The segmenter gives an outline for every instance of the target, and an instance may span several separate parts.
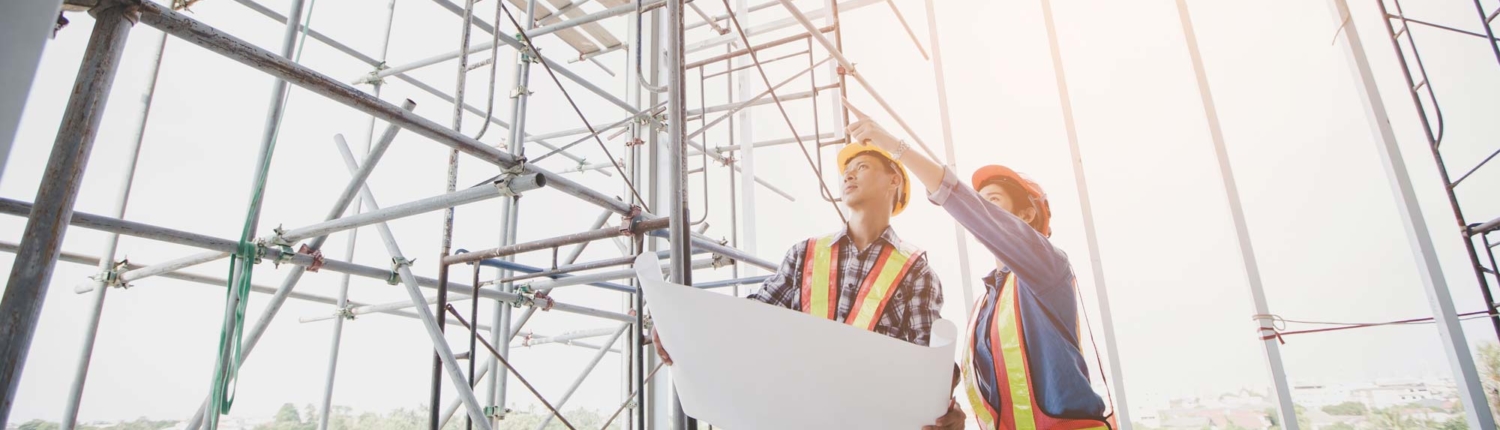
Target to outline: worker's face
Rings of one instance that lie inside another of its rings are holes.
[[[852,210],[871,210],[879,208],[889,213],[893,206],[895,196],[899,189],[901,179],[899,173],[889,171],[885,160],[878,156],[866,154],[857,156],[850,160],[843,173],[842,191],[845,204]]]
[[[985,200],[1016,216],[1030,225],[1035,218],[1037,213],[1035,208],[1030,205],[1025,205],[1018,211],[1016,203],[1019,199],[1024,199],[1026,196],[1012,196],[1010,190],[1000,184],[994,183],[983,186],[979,191],[980,196]]]

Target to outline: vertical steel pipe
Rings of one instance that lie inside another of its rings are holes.
[[[41,183],[28,218],[0,306],[0,390],[0,427],[5,427],[16,398],[19,382],[40,315],[54,266],[60,254],[63,238],[71,219],[81,180],[91,152],[132,24],[138,19],[130,2],[106,1],[91,11],[96,20],[50,155],[43,174],[48,179]]]

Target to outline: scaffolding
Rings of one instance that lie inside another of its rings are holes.
[[[344,321],[377,312],[419,320],[433,344],[429,428],[442,428],[461,407],[473,428],[492,429],[505,414],[507,383],[518,380],[568,428],[559,411],[608,353],[619,354],[629,384],[611,421],[623,414],[626,429],[697,428],[656,375],[661,366],[648,345],[649,311],[627,265],[644,252],[668,260],[671,281],[700,288],[730,288],[762,282],[778,265],[756,256],[755,202],[760,190],[793,199],[755,169],[756,151],[795,144],[821,187],[820,196],[842,218],[836,195],[824,185],[824,148],[844,144],[847,116],[840,104],[852,78],[928,156],[955,165],[933,0],[926,0],[928,43],[924,46],[893,1],[884,1],[934,71],[944,144],[941,158],[843,55],[840,13],[883,2],[876,0],[823,0],[821,9],[806,11],[792,1],[556,0],[497,0],[487,21],[473,0],[430,0],[463,22],[458,48],[392,66],[387,59],[397,0],[388,0],[379,56],[368,56],[312,28],[299,0],[284,15],[250,0],[234,1],[284,26],[279,52],[271,52],[155,2],[143,0],[67,0],[65,8],[95,15],[94,28],[45,173],[47,177],[32,203],[0,198],[0,212],[29,219],[20,241],[0,245],[17,256],[0,310],[1,424],[6,421],[53,267],[58,261],[99,266],[99,274],[76,292],[91,294],[92,309],[62,425],[75,426],[106,292],[154,276],[229,287],[213,386],[187,426],[215,428],[226,388],[288,298],[330,306],[325,314],[301,317],[301,322],[332,321],[333,331],[321,402],[320,428],[327,428]],[[167,38],[177,38],[275,77],[245,227],[239,240],[216,237],[123,219]],[[333,139],[351,176],[321,222],[262,234],[257,230],[267,172],[292,84],[368,115],[368,141],[353,149],[341,134]],[[73,212],[73,205],[129,30],[139,22],[162,31],[124,177],[108,214]],[[1495,428],[1425,230],[1352,21],[1343,30],[1369,112],[1381,135],[1387,165],[1465,403],[1472,427]],[[366,182],[399,132],[414,133],[448,148],[446,190],[437,196],[381,207]],[[1049,1],[1041,0],[1071,151],[1109,360],[1115,410],[1125,430],[1131,427],[1083,168]],[[1476,1],[1485,29],[1483,35],[1433,24],[1386,12],[1388,28],[1439,166],[1443,121],[1408,26],[1414,23],[1487,38],[1500,61],[1500,46],[1489,25],[1497,16]],[[521,195],[549,187],[603,210],[589,227],[574,234],[518,242]],[[1269,314],[1186,4],[1177,2],[1199,85],[1257,314]],[[591,350],[590,360],[561,397],[545,399],[508,360],[513,350],[553,343]],[[1493,234],[1500,220],[1470,223],[1460,210],[1456,186],[1497,155],[1498,150],[1454,181],[1440,168],[1489,310],[1498,310],[1488,288],[1495,266]],[[418,276],[387,222],[442,210],[441,250],[434,277]],[[552,81],[582,127],[536,134],[527,127],[532,78]],[[499,199],[498,245],[471,251],[453,242],[457,207]],[[706,195],[701,214],[691,208],[690,184],[700,174],[705,194],[711,171],[728,175],[730,224],[725,241],[708,236]],[[369,73],[337,80],[298,63],[308,38],[369,66]],[[202,252],[150,265],[116,259],[121,234],[195,248]],[[414,113],[415,102],[393,103],[380,95],[391,78],[453,105],[448,126]],[[553,289],[579,285],[625,293],[623,313],[566,303],[549,296]],[[605,320],[604,328],[549,334],[524,330],[538,310],[571,313]],[[406,300],[368,304],[350,299],[349,280],[355,276],[402,286]],[[69,225],[110,233],[98,256],[64,251],[60,240]],[[1286,429],[1297,426],[1277,345],[1263,339]],[[773,105],[790,138],[753,141],[750,108]],[[374,228],[390,260],[389,266],[354,263],[357,229]],[[495,81],[502,47],[515,55],[507,118],[497,118]],[[342,274],[336,298],[294,291],[304,273],[325,270]],[[413,77],[411,71],[455,63],[456,86],[450,94]],[[459,155],[498,169],[499,174],[471,187],[459,188]],[[589,121],[575,99],[576,90],[625,114],[612,121]],[[276,287],[251,283],[248,270],[260,261],[289,266]],[[628,82],[622,96],[573,71],[585,63]],[[236,269],[228,279],[186,273],[182,269],[228,258]],[[471,105],[465,83],[473,72],[487,73],[488,101]],[[614,241],[622,256],[579,263],[586,245]],[[955,226],[966,303],[972,302],[965,231]],[[800,130],[785,106],[794,102],[812,106],[812,130]],[[589,188],[570,175],[606,175],[621,186],[618,191]],[[324,256],[320,249],[332,234],[348,231],[345,256]],[[249,292],[270,295],[253,325],[243,312]],[[544,54],[533,41],[556,38],[573,50],[563,55]],[[793,65],[800,71],[775,82],[765,70],[766,64]],[[516,255],[551,252],[545,268],[517,263]],[[591,164],[575,153],[581,145],[604,151],[607,161]],[[726,280],[694,282],[695,271],[728,268]],[[452,345],[443,332],[451,327],[468,333],[466,345]],[[602,22],[625,19],[627,35],[618,38]],[[483,119],[474,135],[461,132],[466,114]],[[574,164],[561,170],[537,164],[557,155]],[[1348,17],[1344,0],[1329,0],[1340,17]],[[621,71],[602,60],[623,53]],[[481,305],[490,305],[488,325],[479,323]],[[485,266],[499,274],[482,280]],[[444,401],[445,386],[459,395]],[[1428,104],[1438,120],[1429,124]]]
[[[472,426],[488,430],[503,417],[507,381],[522,381],[550,411],[562,407],[607,353],[621,354],[632,386],[621,405],[629,429],[694,424],[669,402],[656,401],[669,389],[650,378],[654,359],[643,339],[650,322],[627,265],[638,253],[651,252],[670,260],[671,280],[704,288],[735,288],[765,280],[751,269],[774,271],[777,265],[735,248],[739,235],[754,236],[754,193],[764,189],[789,200],[793,197],[754,172],[755,150],[797,144],[821,184],[824,148],[842,143],[846,119],[838,104],[851,76],[931,155],[936,155],[840,52],[839,12],[879,3],[869,0],[830,2],[807,14],[790,1],[730,5],[638,0],[509,0],[495,5],[492,20],[480,17],[474,1],[432,0],[463,22],[458,49],[403,64],[387,64],[396,1],[389,0],[379,56],[371,57],[314,29],[308,1],[294,0],[284,15],[251,0],[235,2],[284,26],[279,52],[267,51],[158,3],[135,0],[66,1],[65,10],[90,12],[96,19],[75,98],[71,101],[48,174],[60,178],[33,202],[0,200],[6,214],[33,217],[19,243],[4,243],[0,248],[35,260],[18,263],[5,303],[31,307],[17,315],[22,324],[7,324],[9,363],[23,363],[43,291],[56,261],[98,265],[100,275],[75,291],[90,294],[93,309],[63,422],[74,427],[106,292],[154,276],[230,287],[213,387],[187,426],[214,428],[233,378],[288,298],[332,306],[328,314],[303,317],[302,322],[334,321],[319,427],[327,428],[344,320],[382,312],[420,320],[434,345],[430,426],[438,429],[461,407]],[[161,61],[169,37],[177,38],[275,76],[244,233],[238,240],[213,237],[123,219]],[[356,150],[339,134],[334,140],[352,177],[318,224],[258,233],[265,181],[292,84],[368,114],[370,140]],[[112,212],[100,215],[71,211],[126,38],[137,21],[164,31],[153,61],[151,85],[137,121],[131,159]],[[398,134],[410,131],[449,148],[447,190],[439,195],[387,207],[379,206],[365,183]],[[528,242],[517,242],[520,196],[545,186],[604,209],[588,231]],[[543,398],[506,359],[512,346],[525,348],[551,342],[594,350],[589,363],[560,399]],[[744,196],[742,212],[731,213],[730,241],[706,236],[706,214],[688,210],[690,175],[702,175],[706,194],[709,174],[721,168]],[[434,211],[444,211],[441,252],[436,278],[417,276],[386,222]],[[456,207],[497,198],[501,202],[499,247],[472,251],[457,249],[452,238]],[[584,127],[536,134],[526,129],[532,78],[551,80]],[[574,50],[567,63],[588,63],[614,76],[602,57],[623,51],[628,86],[623,96],[579,75],[536,47],[534,40],[553,36]],[[308,38],[370,66],[370,73],[351,80],[332,79],[299,63]],[[204,252],[153,264],[118,261],[115,252],[120,234],[198,248]],[[414,113],[415,103],[394,104],[380,97],[389,78],[453,104],[451,120],[446,126]],[[613,321],[610,328],[546,335],[522,331],[536,310],[567,312]],[[629,294],[626,313],[573,305],[549,298],[551,289],[582,284]],[[351,275],[402,285],[410,299],[387,303],[362,303],[348,297]],[[792,137],[755,142],[748,123],[750,107],[776,105]],[[61,233],[70,225],[111,233],[100,256],[59,251]],[[392,261],[389,267],[353,263],[356,229],[374,227]],[[502,47],[516,54],[508,119],[497,116],[495,82]],[[627,115],[607,124],[587,121],[569,88],[580,88]],[[478,185],[460,189],[456,174],[461,153],[499,168],[500,174]],[[303,274],[322,270],[342,274],[337,298],[294,291]],[[450,94],[411,76],[413,70],[456,62],[456,87]],[[260,261],[289,266],[279,287],[251,284],[248,270]],[[577,262],[588,243],[625,239],[623,257]],[[565,175],[595,173],[619,179],[622,199],[571,180]],[[180,270],[230,257],[235,270],[229,280],[192,274]],[[470,103],[465,82],[475,72],[488,73],[490,91],[486,103]],[[784,104],[810,103],[814,116],[811,134],[798,131]],[[347,231],[348,254],[335,258],[319,251],[330,235]],[[764,67],[806,61],[806,68],[773,85]],[[271,295],[253,324],[244,314],[249,291]],[[693,283],[693,271],[733,266],[731,279]],[[518,253],[553,252],[551,266],[535,267],[514,262]],[[605,163],[586,164],[575,148],[593,143],[608,156]],[[577,167],[549,171],[536,163],[554,156],[570,159]],[[451,345],[442,332],[453,325],[469,333],[467,345]],[[611,33],[600,21],[624,17],[629,33],[622,39]],[[461,134],[466,114],[485,120],[477,134]],[[724,86],[726,104],[709,106],[710,84]],[[449,280],[455,266],[470,266],[472,283]],[[490,325],[476,324],[481,301],[492,305]],[[490,129],[505,130],[497,145],[480,141]],[[698,75],[696,104],[687,98],[690,75]],[[774,15],[782,18],[751,28],[751,18]],[[481,280],[481,267],[499,269],[497,278]],[[837,212],[836,195],[824,185],[823,196]],[[907,32],[925,58],[927,51],[908,26]],[[6,412],[16,389],[11,383],[5,395]],[[445,386],[459,393],[456,399],[442,399]],[[769,36],[784,28],[796,34],[774,39]],[[529,158],[527,147],[548,151]],[[750,95],[751,82],[766,88]],[[376,139],[377,123],[388,124]],[[902,22],[901,10],[886,2]],[[655,250],[663,238],[669,250]]]

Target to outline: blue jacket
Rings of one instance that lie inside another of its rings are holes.
[[[929,195],[929,201],[942,207],[1008,268],[992,270],[985,278],[986,294],[976,311],[980,319],[976,332],[988,327],[1006,276],[1017,276],[1018,300],[1033,390],[1041,411],[1054,418],[1104,418],[1106,408],[1102,399],[1091,387],[1086,362],[1081,352],[1078,322],[1076,280],[1067,256],[1044,236],[1022,220],[984,199],[950,170],[945,169],[943,182],[937,191]],[[990,337],[979,335],[974,358],[979,388],[988,403],[997,406],[1001,404],[988,345]]]

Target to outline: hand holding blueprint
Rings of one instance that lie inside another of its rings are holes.
[[[935,321],[929,347],[923,347],[866,330],[749,300],[664,282],[655,255],[644,255],[634,263],[659,337],[672,358],[671,375],[687,415],[730,430],[783,429],[871,429],[914,430],[930,424],[946,412],[950,399],[956,328],[949,320]]]

